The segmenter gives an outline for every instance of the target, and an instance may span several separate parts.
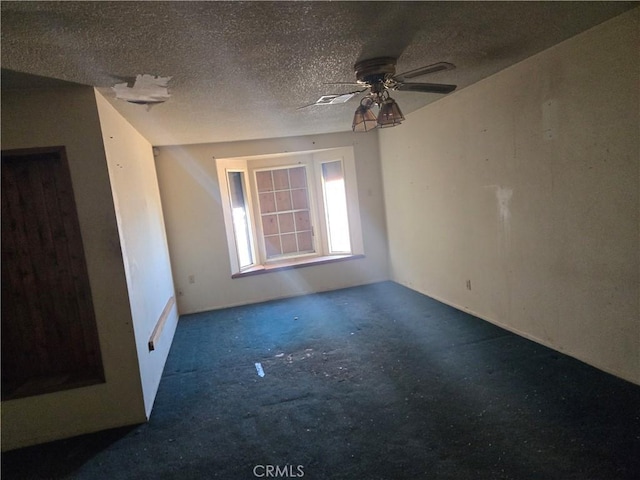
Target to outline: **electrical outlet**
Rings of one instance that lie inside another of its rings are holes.
[[[188,280],[190,284],[194,284],[195,282],[195,276],[193,275],[189,275]]]

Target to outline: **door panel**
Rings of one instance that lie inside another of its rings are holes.
[[[2,399],[7,399],[50,392],[104,381],[102,365],[90,287],[69,169],[63,146],[47,149],[2,152]]]

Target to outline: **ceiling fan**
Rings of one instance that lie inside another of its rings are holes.
[[[379,57],[357,62],[354,67],[357,82],[353,83],[337,83],[341,85],[351,85],[361,87],[361,89],[346,93],[331,95],[323,95],[315,103],[305,106],[320,105],[328,105],[345,103],[355,96],[368,90],[368,94],[362,98],[360,105],[356,111],[352,127],[354,132],[365,132],[377,127],[381,128],[399,125],[404,119],[398,105],[389,95],[390,90],[408,91],[429,93],[448,94],[456,89],[456,85],[431,83],[424,83],[406,82],[410,79],[437,72],[456,68],[452,63],[440,62],[411,70],[400,74],[396,74],[396,59],[392,57]],[[377,119],[372,109],[376,104],[379,108]]]

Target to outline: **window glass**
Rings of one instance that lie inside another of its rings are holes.
[[[347,205],[344,176],[342,165],[342,161],[338,161],[326,162],[322,164],[322,171],[325,211],[327,226],[329,249],[329,253],[347,253],[351,251]]]
[[[246,198],[244,172],[232,171],[228,171],[228,177],[229,193],[232,212],[232,218],[236,242],[238,261],[241,269],[254,264],[253,251],[251,243],[251,234],[250,221]]]
[[[272,260],[280,257],[314,253],[313,234],[306,170],[305,166],[284,168],[256,171],[256,184],[263,241],[267,260]]]

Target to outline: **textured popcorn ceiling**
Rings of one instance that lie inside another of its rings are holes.
[[[350,130],[353,113],[357,106],[359,96],[344,104],[297,109],[325,95],[350,91],[350,87],[329,85],[325,82],[355,81],[353,66],[356,61],[378,56],[398,56],[398,72],[441,61],[453,62],[458,68],[413,80],[457,84],[460,89],[638,5],[635,2],[237,2],[1,2],[2,69],[96,86],[109,100],[153,145],[217,142],[334,132]],[[116,99],[111,86],[133,80],[139,73],[169,77],[170,100],[149,108]],[[440,95],[409,92],[393,92],[405,115],[437,99]],[[3,89],[30,85],[23,76],[3,73]]]

